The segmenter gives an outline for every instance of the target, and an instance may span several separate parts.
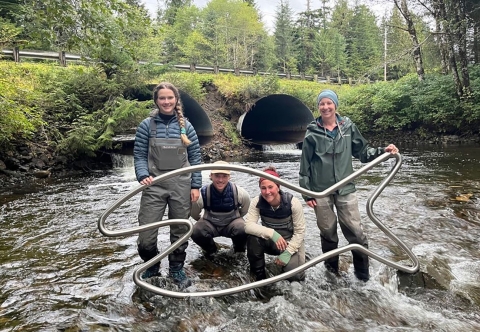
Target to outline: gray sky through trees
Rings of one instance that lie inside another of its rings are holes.
[[[260,12],[262,15],[265,26],[269,33],[273,33],[276,8],[280,1],[278,0],[257,0],[256,3]],[[382,6],[382,1],[360,1],[360,3],[368,4],[369,6],[379,18],[384,15],[385,2]],[[307,0],[287,0],[291,8],[295,14],[306,10]],[[153,15],[156,11],[158,4],[163,5],[163,0],[142,0],[142,1]],[[311,0],[311,10],[320,8],[321,4],[321,0]],[[194,0],[193,2],[196,6],[201,7],[205,6],[210,0]],[[330,1],[332,7],[336,1],[331,0]],[[375,5],[371,3],[380,3]]]

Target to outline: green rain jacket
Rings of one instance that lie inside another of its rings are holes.
[[[384,148],[374,148],[370,147],[354,123],[347,117],[340,117],[337,113],[338,127],[335,139],[328,135],[326,130],[323,125],[320,117],[308,124],[303,143],[299,175],[299,185],[303,188],[320,193],[353,173],[352,156],[357,158],[363,163],[369,162],[384,153]],[[354,183],[350,182],[338,190],[338,195],[346,195],[356,191]],[[311,197],[303,196],[306,201]]]

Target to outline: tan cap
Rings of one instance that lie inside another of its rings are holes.
[[[211,169],[211,174],[215,174],[220,173],[230,175],[230,170],[213,169],[212,171]],[[223,161],[217,161],[212,164],[224,165],[228,165],[230,163]]]

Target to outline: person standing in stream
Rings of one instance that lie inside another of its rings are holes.
[[[179,175],[152,185],[153,178],[170,171],[184,167],[201,164],[201,152],[197,135],[194,128],[188,120],[184,118],[182,105],[178,89],[172,83],[164,82],[156,86],[153,92],[153,97],[156,107],[148,118],[144,119],[137,128],[134,146],[134,164],[136,176],[139,183],[148,186],[142,193],[138,218],[140,225],[145,225],[162,220],[168,205],[168,219],[188,219],[190,214],[191,202],[196,202],[200,195],[199,190],[202,185],[202,177],[200,171]],[[188,287],[191,283],[184,270],[184,264],[186,257],[185,251],[188,245],[188,240],[169,255],[169,277],[181,288]],[[139,233],[137,244],[140,257],[146,262],[158,254],[157,242],[158,228]],[[170,225],[170,243],[175,242],[188,231],[187,226],[183,225]],[[160,262],[143,272],[142,278],[148,278],[159,275]]]
[[[354,123],[347,117],[342,117],[338,112],[339,103],[337,94],[331,90],[324,90],[317,96],[317,105],[320,115],[317,119],[308,125],[303,142],[299,176],[299,185],[303,188],[317,192],[324,191],[353,173],[352,156],[364,163],[371,161],[386,152],[394,154],[398,152],[397,146],[391,144],[384,148],[371,148]],[[309,207],[314,208],[320,233],[322,249],[324,253],[338,248],[337,218],[343,233],[349,243],[356,243],[368,248],[368,241],[363,231],[354,182],[350,182],[333,193],[326,197],[317,199],[304,196],[305,201]],[[363,281],[369,281],[369,257],[360,251],[352,250],[355,277]],[[335,274],[339,274],[339,255],[325,261],[326,269]]]

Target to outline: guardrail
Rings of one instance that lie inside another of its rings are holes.
[[[165,250],[150,260],[136,267],[133,272],[133,282],[139,286],[156,294],[176,298],[205,297],[215,297],[229,295],[267,285],[293,276],[327,259],[348,251],[356,250],[366,254],[370,257],[391,267],[409,273],[415,273],[420,269],[419,260],[407,246],[384,225],[380,221],[373,212],[373,203],[399,170],[402,163],[402,158],[400,154],[385,153],[341,181],[321,192],[310,191],[273,176],[262,171],[243,166],[230,164],[221,166],[225,169],[243,172],[268,179],[288,188],[310,197],[319,198],[325,197],[382,162],[390,158],[395,158],[396,162],[389,173],[372,194],[367,201],[367,213],[372,222],[402,249],[412,261],[412,266],[403,265],[383,257],[376,253],[358,244],[351,244],[341,247],[320,255],[289,271],[270,278],[227,289],[198,292],[180,292],[167,290],[148,283],[141,278],[141,274],[148,268],[159,262],[183,243],[189,239],[193,231],[193,223],[188,219],[172,219],[160,221],[151,224],[118,230],[109,230],[105,224],[107,217],[129,199],[148,187],[144,185],[138,186],[112,204],[98,219],[98,227],[100,232],[107,237],[116,237],[136,234],[142,231],[172,225],[185,224],[189,229],[185,234]],[[215,169],[215,164],[203,164],[183,168],[169,172],[154,178],[152,185],[178,175],[195,171]]]
[[[51,60],[58,60],[60,65],[66,66],[68,61],[69,62],[92,61],[92,59],[83,56],[62,51],[57,52],[51,51],[20,50],[17,46],[13,49],[2,49],[0,55],[12,58],[16,62],[20,62],[22,58],[27,58]],[[193,64],[176,64],[172,65],[161,63],[142,61],[138,61],[138,63],[143,65],[150,64],[161,66],[171,66],[176,69],[194,72],[209,72],[217,74],[220,73],[232,73],[236,75],[273,75],[271,73],[249,69],[243,69],[237,68],[233,69],[229,68],[221,68],[217,66],[204,66]],[[351,78],[343,78],[327,76],[312,75],[284,73],[275,73],[279,78],[306,80],[320,83],[353,84],[356,82]]]

